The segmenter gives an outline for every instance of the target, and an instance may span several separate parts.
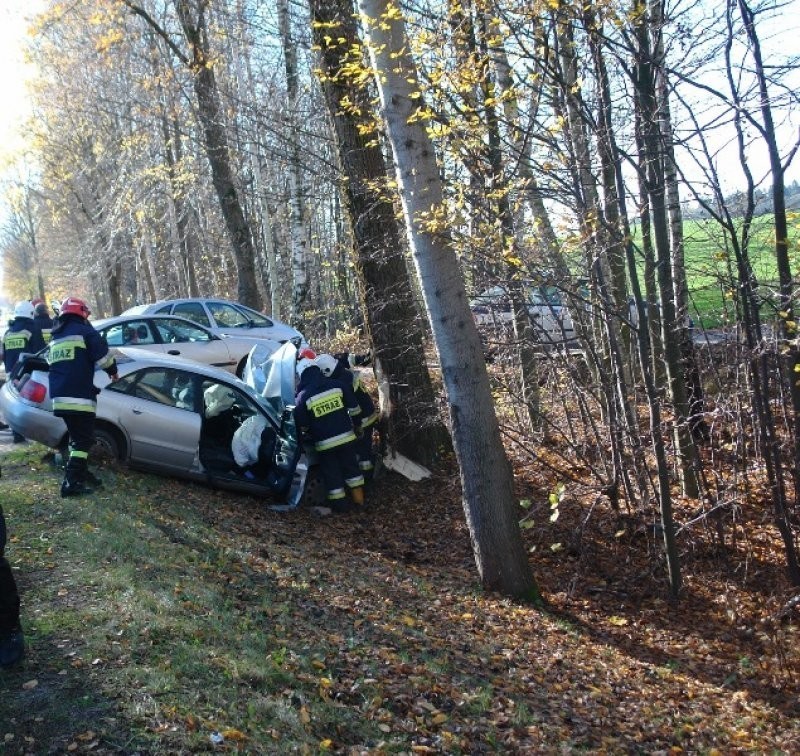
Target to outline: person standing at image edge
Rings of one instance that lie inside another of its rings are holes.
[[[90,310],[84,301],[76,297],[68,297],[62,304],[57,325],[53,329],[48,358],[50,364],[49,381],[54,414],[66,422],[69,438],[69,456],[61,489],[61,497],[79,496],[92,493],[93,489],[87,487],[88,471],[88,454],[94,442],[94,428],[97,390],[93,383],[95,369],[103,369],[114,382],[118,377],[116,364],[105,341],[88,321]]]
[[[0,506],[0,667],[9,667],[21,659],[24,653],[24,638],[20,623],[20,599],[10,565],[5,557],[6,533],[6,524],[3,513],[2,506]]]
[[[22,353],[35,353],[45,348],[45,341],[40,327],[34,322],[35,312],[33,304],[29,301],[25,300],[16,303],[14,317],[3,337],[3,358],[6,375],[10,376],[11,372]],[[25,438],[14,431],[13,437],[14,443],[23,443]]]

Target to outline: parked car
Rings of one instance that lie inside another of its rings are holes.
[[[527,306],[538,341],[543,344],[555,344],[573,341],[576,337],[572,317],[563,300],[560,290],[552,286],[526,287]],[[498,284],[482,292],[470,301],[470,308],[478,326],[483,328],[506,327],[513,322],[513,313],[507,288]]]
[[[225,489],[285,500],[284,507],[296,507],[303,495],[315,503],[323,490],[316,476],[307,474],[314,454],[301,443],[286,397],[293,388],[296,348],[289,343],[268,358],[262,369],[267,377],[265,391],[275,389],[277,396],[261,394],[226,371],[175,357],[124,347],[118,350],[119,381],[111,383],[103,370],[95,372],[95,384],[100,390],[97,398],[96,449],[133,466],[157,473],[189,479]],[[64,452],[68,436],[63,420],[52,414],[47,360],[38,355],[25,355],[15,367],[9,380],[0,390],[0,410],[11,428],[29,439]],[[236,463],[235,453],[243,427],[263,429],[257,439],[257,461],[244,467]],[[292,386],[284,386],[291,374]]]
[[[269,317],[239,303],[213,298],[188,298],[182,299],[163,300],[155,303],[135,306],[125,311],[122,315],[165,314],[177,315],[193,321],[207,328],[217,335],[225,334],[270,339],[280,343],[299,339],[301,343],[306,343],[303,335],[291,326]]]
[[[185,358],[208,365],[219,367],[241,377],[249,353],[254,346],[260,345],[274,353],[280,346],[277,341],[243,336],[216,335],[208,329],[182,317],[162,315],[123,315],[117,317],[94,321],[93,325],[105,339],[110,348],[124,347],[141,348],[167,355]]]

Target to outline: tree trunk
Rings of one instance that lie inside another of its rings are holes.
[[[674,409],[674,429],[679,471],[684,494],[691,498],[697,498],[699,494],[697,471],[699,467],[699,456],[689,428],[689,403],[678,338],[675,332],[677,326],[671,261],[664,167],[665,157],[658,118],[658,105],[655,82],[659,63],[652,58],[652,48],[646,23],[640,22],[637,30],[639,46],[637,65],[635,70],[636,104],[640,111],[641,143],[645,152],[645,175],[657,260],[658,290],[661,309],[661,334],[671,399]]]
[[[795,503],[800,499],[800,379],[800,351],[797,346],[797,330],[794,313],[794,284],[789,256],[788,226],[785,199],[785,171],[781,160],[771,108],[764,63],[762,59],[760,42],[755,25],[755,16],[745,0],[738,0],[738,5],[751,48],[760,95],[761,113],[763,121],[762,137],[767,146],[773,183],[772,188],[775,234],[775,249],[780,287],[779,312],[779,335],[785,374],[784,382],[788,384],[793,410]],[[776,524],[784,541],[789,575],[794,585],[800,585],[800,570],[793,531],[785,506],[782,502],[775,512]]]
[[[383,153],[374,136],[358,128],[363,119],[341,104],[349,99],[366,116],[371,110],[368,91],[352,83],[341,71],[354,47],[361,48],[352,0],[311,0],[314,25],[314,40],[321,50],[322,84],[337,139],[339,158],[346,179],[343,190],[355,244],[354,266],[359,286],[359,297],[374,355],[376,373],[379,377],[380,409],[389,445],[424,464],[431,464],[451,444],[447,431],[439,417],[436,399],[426,364],[424,328],[417,311],[405,259],[406,246],[392,202],[382,188],[388,177]]]
[[[278,0],[277,6],[286,73],[289,114],[288,120],[289,130],[289,187],[290,191],[289,204],[291,216],[291,249],[293,294],[292,299],[292,321],[296,324],[301,324],[308,294],[307,259],[307,240],[304,190],[299,122],[297,109],[299,104],[297,59],[294,42],[291,36],[289,9],[288,0]]]
[[[405,220],[446,388],[456,457],[459,463],[465,512],[482,587],[520,598],[538,599],[538,592],[522,541],[514,497],[512,472],[502,444],[480,338],[469,308],[463,279],[448,229],[439,217],[443,205],[442,186],[432,144],[423,124],[411,118],[418,106],[412,96],[419,92],[419,81],[402,20],[387,0],[361,0],[359,8],[367,19],[371,61],[376,71],[381,107],[393,153]]]
[[[246,219],[236,186],[216,81],[205,27],[204,2],[197,3],[196,20],[192,13],[193,0],[175,0],[176,8],[185,36],[191,48],[192,56],[189,66],[193,74],[193,85],[197,102],[197,114],[203,130],[205,148],[212,174],[212,181],[221,206],[221,210],[232,245],[238,280],[237,294],[238,302],[260,310],[261,304],[255,280],[254,253],[251,231]]]

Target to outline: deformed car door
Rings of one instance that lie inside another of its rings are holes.
[[[113,384],[106,389],[114,392],[116,421],[126,432],[130,441],[130,462],[162,471],[186,473],[196,467],[201,427],[201,417],[194,409],[194,403],[187,395],[195,382],[191,373],[171,368],[153,367],[140,370],[125,377],[124,394]]]

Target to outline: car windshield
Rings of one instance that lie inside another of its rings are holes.
[[[156,320],[155,325],[164,343],[207,342],[211,340],[210,334],[198,326],[185,321],[174,319],[167,319],[163,320]]]
[[[251,322],[255,327],[272,327],[273,325],[272,321],[260,313],[242,305],[238,305],[237,307]]]
[[[218,327],[238,328],[249,327],[251,324],[251,318],[243,312],[231,305],[219,302],[208,302],[207,306]]]

